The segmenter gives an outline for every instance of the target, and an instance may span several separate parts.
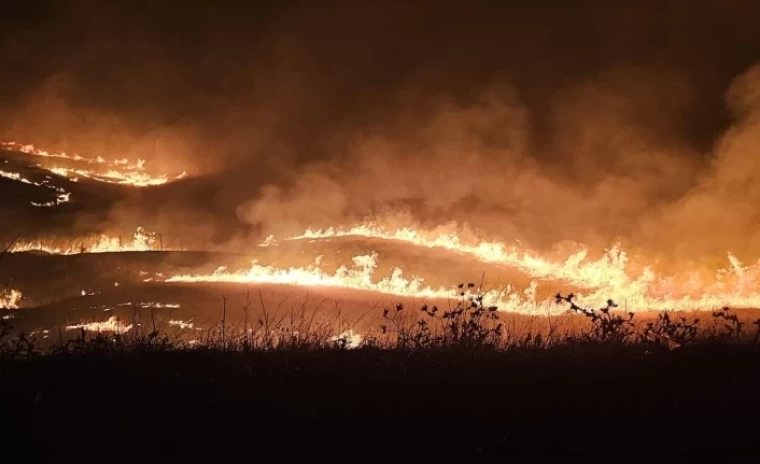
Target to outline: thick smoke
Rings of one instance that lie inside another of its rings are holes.
[[[741,254],[755,256],[760,252],[757,245],[759,236],[757,230],[760,220],[757,207],[760,196],[757,180],[760,175],[760,166],[757,155],[760,144],[760,66],[755,65],[734,79],[727,92],[726,101],[734,117],[734,122],[718,139],[710,152],[695,184],[687,193],[671,204],[662,206],[658,212],[644,217],[641,222],[643,235],[659,246],[668,246],[684,255],[701,253],[712,256],[729,250]]]
[[[479,5],[459,9],[432,4],[411,6],[364,6],[348,2],[321,9],[278,5],[189,6],[175,2],[148,5],[78,2],[16,11],[25,21],[8,21],[0,48],[7,104],[0,111],[0,136],[49,148],[115,157],[146,158],[156,171],[188,171],[196,177],[178,185],[148,212],[162,230],[193,231],[220,243],[255,241],[270,233],[280,236],[302,232],[305,228],[350,225],[377,216],[390,225],[460,228],[544,249],[568,242],[603,248],[619,240],[632,249],[671,259],[724,259],[726,250],[757,257],[757,156],[760,113],[760,72],[753,64],[760,35],[752,20],[760,11],[756,2],[665,2],[622,7],[611,2],[589,1],[573,3],[527,2],[509,8]],[[110,219],[115,224],[146,213],[142,194],[114,206]]]

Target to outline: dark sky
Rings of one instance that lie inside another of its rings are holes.
[[[738,120],[725,100],[732,87],[741,102],[753,91],[754,77],[737,87],[735,81],[760,58],[760,2],[750,0],[634,1],[530,1],[505,2],[402,2],[319,2],[29,1],[4,4],[0,20],[0,136],[51,149],[148,159],[152,166],[168,170],[187,169],[195,174],[217,170],[228,172],[215,194],[216,204],[235,211],[242,222],[256,224],[319,225],[414,203],[418,216],[473,219],[462,205],[475,204],[484,226],[491,225],[509,235],[551,243],[561,238],[553,222],[564,222],[567,237],[582,239],[640,234],[653,242],[655,220],[646,215],[658,208],[682,209],[716,159],[739,160],[713,150]],[[557,210],[559,197],[575,203]],[[753,215],[742,227],[757,223]]]

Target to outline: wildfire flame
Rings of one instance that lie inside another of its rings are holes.
[[[171,308],[173,309],[180,308],[180,305],[175,303],[166,303],[152,302],[149,302],[145,303],[141,303],[138,305],[142,308],[154,308],[158,309],[165,308]]]
[[[171,326],[177,327],[181,329],[192,329],[194,328],[194,324],[191,320],[187,321],[177,320],[169,320],[168,323]]]
[[[27,184],[46,188],[54,191],[58,194],[54,200],[46,202],[36,202],[32,201],[30,202],[33,206],[42,207],[53,207],[70,201],[71,197],[71,193],[66,191],[64,188],[54,186],[49,183],[50,179],[48,178],[40,182],[36,182],[24,177],[18,173],[0,170],[0,176],[9,179]]]
[[[83,330],[91,332],[102,332],[125,333],[129,331],[133,328],[133,324],[126,324],[119,320],[115,316],[111,316],[108,320],[101,322],[90,322],[66,326],[66,330]]]
[[[400,268],[394,268],[390,276],[373,282],[372,278],[377,267],[377,254],[353,256],[353,268],[340,266],[333,275],[319,268],[317,263],[304,267],[279,268],[272,266],[263,266],[253,262],[251,268],[229,273],[225,267],[220,267],[210,274],[189,274],[172,276],[164,281],[168,282],[221,282],[283,284],[305,286],[319,286],[378,292],[384,294],[419,298],[440,299],[456,298],[460,295],[456,289],[440,287],[434,288],[424,284],[424,279],[418,277],[406,278]],[[524,292],[525,297],[520,297],[510,286],[503,290],[494,290],[486,293],[486,298],[492,301],[497,301],[503,309],[518,312],[530,313],[536,310],[536,299],[530,296],[533,286]]]
[[[47,242],[42,240],[25,242],[23,241],[16,242],[9,251],[15,253],[33,251],[43,251],[52,254],[70,255],[84,253],[128,252],[141,251],[151,251],[155,249],[155,244],[156,240],[155,233],[146,231],[144,227],[139,226],[133,235],[131,241],[123,241],[118,237],[102,235],[91,244],[86,245],[82,242],[78,243],[71,243],[63,247],[55,245],[52,241]]]
[[[0,308],[5,309],[18,309],[18,305],[20,301],[23,297],[23,294],[18,290],[12,289],[8,291],[4,291],[0,292]]]
[[[727,305],[739,308],[760,308],[760,295],[754,285],[760,280],[760,262],[746,267],[734,254],[728,254],[728,266],[715,272],[712,279],[694,271],[673,275],[660,275],[647,265],[636,271],[629,261],[627,253],[617,245],[606,250],[600,259],[590,260],[586,249],[559,261],[550,261],[533,252],[512,247],[500,242],[477,241],[467,244],[456,234],[434,234],[409,228],[388,231],[375,224],[365,224],[349,229],[308,230],[303,234],[286,240],[320,239],[334,237],[355,236],[400,241],[421,247],[440,248],[472,256],[485,263],[502,265],[519,270],[534,279],[526,289],[519,291],[512,287],[486,292],[484,296],[489,305],[497,305],[501,310],[527,313],[546,312],[555,306],[549,293],[543,300],[537,298],[540,282],[561,281],[583,289],[577,296],[579,303],[592,307],[604,306],[608,298],[612,298],[630,311],[663,310],[709,310]],[[342,266],[333,275],[319,268],[319,259],[311,266],[283,268],[261,265],[254,261],[249,269],[230,272],[223,266],[210,274],[178,275],[165,280],[172,282],[220,282],[265,283],[331,287],[373,291],[393,295],[439,299],[461,297],[459,289],[427,286],[421,277],[406,278],[401,269],[395,268],[390,276],[374,281],[374,273],[377,267],[377,253],[352,257],[353,268]],[[266,245],[274,241],[268,236]]]
[[[9,172],[0,170],[0,177],[4,177],[13,180],[28,184],[34,185],[38,185],[37,184],[23,177],[18,173]]]
[[[346,348],[350,349],[359,347],[364,339],[361,335],[350,329],[336,336],[333,337],[329,340],[336,342],[340,344]]]
[[[102,174],[93,171],[78,169],[58,167],[48,168],[51,172],[68,178],[77,182],[79,176],[103,182],[128,185],[136,187],[143,187],[161,185],[173,181],[180,180],[188,175],[185,171],[178,175],[173,177],[163,174],[154,176],[143,172],[136,172],[132,171],[124,172],[111,169]]]
[[[319,268],[316,264],[305,267],[279,268],[272,266],[261,266],[254,261],[250,269],[233,272],[228,272],[224,266],[217,268],[212,274],[179,275],[168,278],[165,282],[233,282],[246,283],[255,282],[259,283],[338,287],[360,290],[370,290],[392,294],[413,294],[422,296],[437,297],[449,295],[446,289],[432,289],[422,286],[422,279],[415,278],[407,280],[400,269],[396,269],[391,277],[382,280],[376,283],[372,282],[371,278],[377,265],[377,254],[356,256],[352,258],[355,267],[350,269],[343,265],[333,274],[329,274]]]
[[[76,182],[82,177],[97,181],[109,183],[127,185],[135,187],[144,187],[160,185],[187,177],[186,170],[175,176],[164,174],[153,175],[146,172],[146,161],[139,158],[135,164],[124,158],[107,161],[103,157],[91,158],[84,157],[78,154],[52,153],[37,148],[33,145],[13,142],[0,142],[0,148],[17,151],[47,159],[48,164],[38,164],[37,166]],[[84,163],[90,166],[88,169],[68,167],[50,164],[52,160],[62,160],[67,162]]]
[[[582,250],[570,256],[563,262],[551,262],[529,251],[507,246],[505,243],[493,241],[478,241],[473,244],[464,243],[456,233],[441,234],[437,235],[407,227],[389,231],[383,227],[374,223],[367,223],[347,229],[334,228],[322,229],[307,229],[303,234],[285,239],[290,241],[308,239],[324,239],[336,237],[361,237],[397,241],[422,247],[443,249],[471,256],[486,264],[499,264],[515,268],[532,277],[544,280],[562,280],[571,284],[586,287],[600,287],[612,281],[617,282],[627,281],[629,277],[625,272],[628,259],[626,252],[616,245],[606,251],[601,259],[594,261],[586,261],[588,250]]]
[[[487,301],[503,310],[532,313],[552,300],[548,291],[543,299],[537,298],[539,285],[548,281],[559,281],[581,289],[577,295],[579,304],[595,307],[603,305],[611,297],[629,310],[708,310],[723,306],[760,308],[760,295],[755,288],[760,279],[760,261],[747,266],[731,253],[727,254],[728,266],[708,276],[693,269],[671,275],[660,274],[651,266],[631,263],[627,253],[618,243],[605,250],[599,259],[590,259],[588,250],[584,249],[559,260],[549,259],[532,250],[498,241],[464,240],[456,233],[443,233],[407,227],[388,229],[375,221],[348,228],[308,229],[302,234],[284,239],[288,241],[329,239],[340,237],[360,237],[400,242],[419,247],[446,250],[472,257],[485,264],[502,266],[517,270],[533,280],[522,292],[512,287],[488,291],[485,295]],[[352,267],[342,266],[333,273],[325,272],[318,257],[311,266],[283,268],[253,262],[250,268],[234,271],[221,267],[209,274],[187,274],[158,279],[168,282],[233,282],[321,286],[371,291],[392,295],[444,299],[461,296],[457,288],[430,287],[421,276],[406,277],[398,267],[388,276],[376,279],[378,254],[372,253],[352,257]],[[103,157],[87,158],[77,154],[49,153],[31,146],[11,142],[0,144],[2,148],[15,150],[46,159],[86,164],[88,168],[45,165],[41,167],[75,182],[82,177],[104,182],[140,187],[163,184],[184,177],[186,172],[174,177],[147,174],[143,159],[133,162],[123,158],[106,161]],[[45,241],[15,243],[10,252],[38,250],[56,254],[67,254],[154,250],[156,236],[139,226],[131,241],[122,242],[119,238],[103,235],[90,244],[79,243],[61,246]],[[54,190],[57,196],[54,200],[31,204],[41,207],[56,206],[71,201],[71,194],[62,188],[49,184],[50,178],[40,182],[32,181],[19,173],[0,171],[0,177]],[[277,243],[272,235],[258,246],[267,247]]]

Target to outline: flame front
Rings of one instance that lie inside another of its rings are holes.
[[[155,249],[156,238],[155,233],[147,232],[144,227],[139,226],[133,235],[131,241],[123,241],[118,237],[102,235],[93,242],[85,245],[84,241],[75,243],[73,241],[65,246],[59,246],[51,241],[23,241],[17,242],[8,250],[12,253],[35,251],[43,251],[52,254],[70,255],[84,253],[128,252],[143,251],[151,251]]]
[[[182,179],[187,176],[186,170],[175,176],[164,174],[153,175],[146,172],[146,161],[140,158],[135,164],[126,159],[116,159],[110,162],[101,157],[93,158],[84,157],[78,154],[52,153],[37,148],[30,144],[21,144],[14,142],[1,142],[0,148],[17,151],[46,159],[45,163],[36,164],[40,168],[45,169],[57,175],[65,177],[72,181],[77,182],[80,177],[102,182],[126,185],[136,187],[144,187],[155,186]],[[67,167],[55,163],[56,159],[64,162],[89,165],[87,169]]]
[[[747,267],[729,252],[727,268],[716,271],[711,278],[693,270],[673,275],[658,274],[648,265],[637,270],[629,263],[628,254],[617,245],[606,250],[600,259],[590,260],[586,249],[559,261],[548,260],[531,251],[508,247],[502,242],[477,241],[472,244],[464,243],[457,234],[434,234],[409,228],[388,231],[374,224],[365,224],[349,229],[308,230],[303,234],[286,240],[296,240],[354,236],[400,241],[425,248],[440,248],[474,257],[484,263],[501,265],[519,270],[533,279],[530,285],[521,292],[511,286],[486,292],[484,300],[502,310],[525,313],[545,313],[555,307],[552,295],[538,300],[539,286],[548,281],[558,281],[584,289],[577,293],[579,303],[592,307],[604,306],[608,298],[612,298],[630,311],[695,310],[709,310],[728,305],[737,308],[760,308],[760,294],[756,290],[756,284],[760,279],[760,262]],[[429,287],[421,277],[406,278],[401,269],[395,268],[389,276],[373,281],[378,254],[353,256],[353,268],[342,266],[333,274],[325,272],[316,264],[304,267],[280,268],[253,263],[249,269],[232,272],[223,267],[210,274],[179,275],[165,280],[172,282],[229,282],[323,286],[370,291],[399,296],[444,299],[460,297],[458,288]],[[273,243],[272,237],[268,237],[266,245]]]
[[[406,278],[401,269],[395,267],[389,276],[373,281],[373,277],[377,266],[377,253],[367,255],[360,255],[352,257],[353,267],[340,266],[334,274],[326,273],[316,264],[304,267],[279,268],[272,266],[263,266],[254,262],[249,269],[229,273],[223,266],[210,274],[179,275],[168,278],[165,282],[219,282],[281,284],[304,286],[318,286],[375,292],[389,295],[437,300],[443,300],[460,297],[459,290],[455,288],[433,287],[424,284],[424,279],[418,277]],[[520,295],[511,286],[501,290],[493,290],[486,293],[484,298],[491,304],[496,304],[503,310],[525,313],[532,313],[536,311],[535,286],[531,286]]]
[[[436,234],[407,227],[389,231],[375,223],[367,223],[347,229],[334,228],[322,229],[307,229],[303,234],[285,239],[290,241],[308,239],[323,239],[337,237],[361,237],[397,241],[421,247],[443,249],[474,257],[483,263],[503,265],[516,268],[532,277],[544,280],[561,280],[571,284],[586,287],[598,287],[607,284],[611,281],[618,282],[626,281],[630,277],[626,274],[627,254],[617,245],[607,250],[602,258],[596,261],[586,261],[588,250],[583,250],[572,255],[562,262],[551,262],[527,250],[521,250],[516,247],[509,248],[505,243],[493,241],[477,241],[473,244],[464,243],[456,233]]]
[[[377,254],[354,256],[352,260],[354,265],[351,269],[343,265],[332,275],[319,268],[317,264],[304,267],[279,268],[272,266],[261,266],[254,261],[249,269],[229,273],[224,266],[209,274],[179,275],[168,278],[165,282],[224,282],[281,284],[311,286],[320,286],[374,291],[388,294],[437,298],[445,298],[452,295],[448,289],[441,288],[435,289],[424,285],[421,278],[405,278],[401,269],[396,268],[390,276],[375,282],[371,281],[377,265]]]

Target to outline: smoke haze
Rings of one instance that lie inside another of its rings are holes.
[[[75,151],[93,156],[145,158],[156,171],[188,171],[195,179],[152,212],[161,227],[196,227],[225,239],[301,233],[305,228],[347,225],[378,215],[391,225],[463,226],[487,237],[516,240],[541,249],[575,241],[599,248],[620,240],[629,248],[674,259],[724,259],[727,250],[756,259],[760,252],[758,229],[760,122],[760,38],[758,2],[738,1],[584,2],[511,2],[510,6],[446,7],[434,2],[403,6],[369,6],[340,1],[321,8],[278,2],[227,2],[224,7],[176,2],[30,2],[18,3],[0,23],[1,138],[34,144],[52,151]],[[130,216],[140,202],[140,196],[113,207],[114,222]]]

